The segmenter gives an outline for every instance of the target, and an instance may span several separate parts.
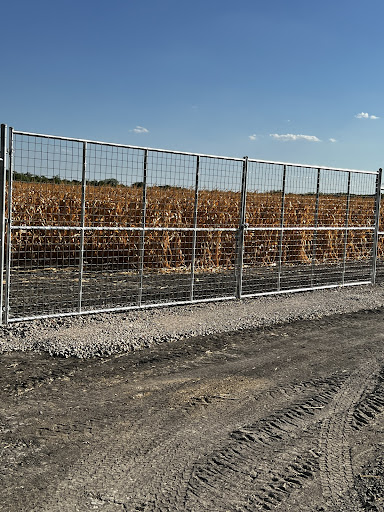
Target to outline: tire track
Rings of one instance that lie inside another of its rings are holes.
[[[289,497],[294,490],[301,487],[319,471],[319,454],[310,447],[298,448],[291,447],[300,439],[301,444],[305,443],[304,438],[308,438],[313,442],[314,433],[309,433],[314,425],[318,427],[325,414],[324,410],[338,393],[347,375],[336,375],[322,381],[322,387],[317,380],[315,386],[302,397],[296,397],[296,401],[264,419],[231,432],[229,442],[220,449],[194,464],[186,489],[182,510],[227,510],[231,503],[238,510],[271,510]],[[279,462],[280,470],[271,470],[271,463],[282,444],[286,453],[280,456]]]
[[[158,511],[185,510],[186,512],[232,510],[247,512],[258,510],[273,510],[282,506],[290,499],[294,501],[298,491],[311,485],[326,470],[329,476],[321,476],[324,495],[331,507],[345,504],[346,497],[352,504],[359,503],[357,493],[353,494],[353,477],[348,440],[343,441],[344,451],[336,453],[333,444],[341,443],[340,437],[349,435],[348,427],[353,430],[352,424],[364,401],[368,404],[376,403],[373,398],[380,393],[380,383],[375,380],[378,366],[370,362],[351,375],[339,372],[323,379],[316,379],[246,397],[248,404],[236,398],[229,409],[225,405],[233,395],[193,395],[188,407],[202,412],[193,419],[185,412],[185,401],[177,408],[171,399],[172,407],[168,411],[157,404],[159,397],[151,397],[151,425],[132,424],[126,432],[117,431],[113,433],[126,439],[127,445],[135,438],[141,447],[138,451],[123,452],[120,445],[114,449],[109,440],[97,451],[103,455],[98,467],[92,453],[84,457],[81,465],[73,468],[62,488],[75,496],[73,506],[109,508],[113,507],[117,510]],[[237,428],[239,413],[249,422],[249,406],[257,398],[259,405],[263,403],[261,398],[274,393],[273,411],[263,418]],[[340,461],[347,461],[347,476],[337,473]],[[215,418],[223,425],[231,423],[227,436],[223,435]],[[321,452],[317,452],[318,433],[321,427]],[[53,512],[56,505],[50,502],[45,510]],[[170,433],[168,424],[176,425],[177,431]],[[96,468],[92,473],[88,473],[88,466]],[[86,490],[85,496],[78,493],[80,489]]]
[[[339,509],[348,504],[348,511],[364,511],[354,486],[354,478],[350,450],[350,443],[353,427],[356,422],[356,418],[360,417],[358,410],[361,399],[368,390],[375,389],[375,382],[379,373],[379,364],[375,361],[369,361],[354,372],[344,384],[333,400],[327,417],[322,424],[320,436],[320,450],[322,454],[320,461],[320,471],[323,495],[328,504]],[[367,397],[373,393],[367,393]]]
[[[278,387],[270,389],[267,393],[271,398],[275,400],[283,398],[286,399],[291,399],[299,394],[311,392],[317,388],[321,389],[323,387],[329,385],[333,383],[337,386],[346,380],[349,376],[344,372],[337,372],[329,376],[324,378],[310,379],[312,380],[297,383],[284,387]]]
[[[374,420],[376,416],[384,411],[384,368],[382,368],[378,375],[376,384],[373,390],[362,397],[361,401],[355,407],[352,417],[352,428],[359,430]]]
[[[244,508],[245,511],[252,510],[272,510],[277,507],[285,500],[289,497],[292,492],[303,487],[307,480],[313,480],[319,469],[319,454],[312,450],[310,450],[296,456],[293,461],[284,466],[280,471],[270,471],[269,477],[259,491],[252,494]]]
[[[87,467],[97,467],[93,455],[85,456],[82,466],[74,467],[63,486],[75,497],[80,489],[87,489],[86,507],[92,506],[92,500],[123,506],[130,510],[160,511],[171,510],[220,510],[215,502],[210,509],[201,502],[197,508],[188,508],[195,499],[192,492],[203,494],[208,490],[203,483],[195,489],[196,477],[205,475],[200,470],[199,460],[207,453],[212,453],[212,446],[218,446],[222,437],[222,428],[229,424],[237,425],[239,415],[247,419],[255,398],[247,395],[245,400],[235,400],[228,409],[228,397],[216,397],[207,401],[197,401],[192,407],[202,410],[200,415],[193,419],[184,412],[185,403],[171,410],[160,408],[153,411],[152,426],[145,429],[137,424],[130,426],[126,434],[119,432],[120,438],[127,436],[127,443],[132,443],[133,438],[141,439],[141,450],[125,454],[120,445],[115,451],[109,440],[106,445],[100,445],[98,452],[100,471],[96,469],[92,474],[88,474]],[[323,409],[336,393],[346,378],[345,374],[336,374],[327,379],[309,381],[303,384],[287,387],[295,400],[289,408],[284,392],[281,397],[284,407],[274,413],[270,417],[239,429],[229,430],[229,444],[212,455],[212,467],[206,467],[208,473],[213,467],[212,486],[209,493],[208,502],[215,493],[215,488],[222,495],[222,489],[230,486],[232,479],[236,484],[232,494],[235,500],[241,495],[244,481],[251,482],[250,493],[255,486],[254,481],[257,471],[255,461],[260,454],[265,454],[265,466],[271,459],[271,448],[275,449],[281,439],[297,438],[305,427],[322,418]],[[295,471],[289,464],[300,463],[300,452],[293,450],[288,460],[284,458],[288,478],[302,478],[307,468]],[[271,477],[264,470],[260,487],[267,484]],[[286,481],[287,491],[284,498],[296,487]],[[177,424],[177,431],[170,432],[166,425]],[[50,502],[46,509],[52,512],[57,508]],[[309,459],[304,464],[313,467],[313,461]],[[280,482],[285,475],[275,474]],[[239,477],[234,480],[230,468]],[[278,407],[279,400],[275,400],[274,407]],[[279,496],[277,486],[274,494]],[[158,398],[152,397],[153,402],[157,402]],[[111,479],[113,483],[113,493],[111,489]],[[108,467],[108,476],[104,471]],[[174,415],[174,422],[169,418]],[[254,441],[248,438],[254,436]],[[80,507],[80,501],[75,505]]]
[[[384,512],[384,489],[382,484],[384,477],[384,457],[381,449],[375,452],[375,454],[371,461],[366,464],[362,469],[362,471],[355,479],[355,485],[365,509],[374,512]]]

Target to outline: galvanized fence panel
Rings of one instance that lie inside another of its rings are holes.
[[[0,171],[8,165],[12,178],[7,181],[2,171],[4,191],[7,182],[8,210],[3,216],[3,237],[6,273],[2,280],[4,291],[3,320],[7,322],[35,318],[229,299],[326,287],[374,282],[376,274],[376,248],[381,256],[378,222],[381,173],[336,169],[187,153],[36,134],[10,130],[7,165],[6,135],[3,127]],[[2,203],[5,212],[5,191]]]
[[[373,237],[373,253],[375,257],[373,261],[371,279],[374,284],[378,281],[383,282],[384,278],[384,210],[381,206],[382,193],[384,193],[384,189],[381,178],[377,179],[375,206],[374,234]],[[379,174],[381,175],[382,171],[380,168]]]
[[[5,258],[6,236],[6,227],[5,223],[6,215],[6,205],[7,197],[6,199],[7,165],[7,138],[6,125],[1,124],[0,129],[0,323],[2,323],[4,306],[4,296]]]

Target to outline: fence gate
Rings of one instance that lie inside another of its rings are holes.
[[[377,270],[377,254],[381,255],[379,220],[381,173],[329,168],[187,153],[22,132],[2,125],[0,163],[0,266],[2,289],[0,296],[3,323],[38,318],[228,299],[375,282]]]

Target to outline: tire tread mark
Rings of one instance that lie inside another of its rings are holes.
[[[382,483],[384,476],[384,457],[380,449],[378,449],[374,457],[362,469],[362,473],[361,473],[355,477],[355,484],[361,500],[365,507],[372,512],[384,512],[384,489]],[[361,476],[370,474],[373,478],[368,479]]]
[[[294,403],[255,423],[233,431],[229,436],[229,443],[194,464],[185,492],[184,505],[185,510],[209,509],[207,502],[212,506],[225,499],[228,506],[231,502],[238,507],[240,502],[245,508],[241,510],[254,510],[255,506],[266,510],[287,497],[294,489],[302,486],[304,481],[312,476],[319,466],[317,458],[313,451],[305,456],[293,451],[290,455],[283,472],[274,474],[275,481],[272,480],[271,471],[256,467],[262,456],[269,462],[269,457],[264,455],[285,439],[292,440],[315,423],[319,424],[324,416],[324,410],[338,392],[340,387],[347,378],[346,374],[329,377],[323,381],[323,389],[319,388],[311,389],[311,396],[302,397]],[[284,486],[290,492],[283,492]]]
[[[352,430],[353,416],[356,406],[368,388],[374,388],[374,383],[378,373],[378,365],[376,361],[370,360],[351,374],[332,401],[329,413],[322,423],[320,437],[320,450],[322,454],[320,460],[320,472],[323,496],[329,504],[339,508],[348,502],[349,510],[364,511],[354,487],[354,478],[350,450],[349,440]]]
[[[384,368],[382,368],[378,375],[378,379],[374,389],[370,392],[365,394],[362,399],[355,407],[352,417],[352,429],[359,430],[374,420],[376,416],[384,411]]]
[[[291,493],[297,489],[302,488],[305,483],[308,479],[313,479],[315,474],[319,471],[319,455],[312,450],[299,455],[290,463],[281,470],[277,472],[270,472],[269,478],[259,490],[252,495],[251,499],[246,505],[246,510],[271,510],[276,507],[282,502],[289,497]]]
[[[255,443],[265,445],[269,445],[277,440],[281,440],[285,436],[307,422],[309,417],[315,418],[318,414],[329,402],[337,392],[337,388],[334,384],[327,389],[318,393],[316,397],[311,397],[301,400],[265,419],[239,429],[231,433],[231,437],[241,443]]]

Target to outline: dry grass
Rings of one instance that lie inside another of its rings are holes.
[[[12,259],[14,264],[26,267],[35,266],[71,266],[79,263],[80,232],[69,228],[81,225],[81,186],[15,182],[13,190],[13,225],[66,226],[69,230],[22,230],[14,232]],[[224,228],[220,231],[197,231],[196,268],[201,270],[233,267],[236,253],[235,233],[224,229],[238,227],[240,194],[234,192],[204,191],[199,192],[197,228]],[[141,228],[142,222],[142,188],[114,187],[87,187],[84,226]],[[129,270],[137,269],[140,261],[140,230],[125,231],[85,231],[85,263],[90,266],[123,266]],[[284,230],[282,261],[288,264],[311,262],[314,255],[317,263],[336,263],[342,259],[346,234],[343,229],[317,232],[315,248],[313,242],[313,230]],[[193,228],[194,191],[186,189],[151,187],[147,192],[146,227]],[[144,264],[147,269],[187,269],[191,266],[193,232],[165,231],[147,231],[145,237],[145,257]],[[245,265],[274,265],[278,257],[280,231],[269,229],[262,231],[250,231],[246,232],[244,261]],[[275,228],[281,225],[281,194],[248,193],[246,223],[252,227]],[[284,226],[308,227],[315,225],[315,196],[288,194],[285,199]],[[319,201],[318,227],[344,227],[346,219],[346,198],[323,194]],[[372,227],[373,223],[374,202],[372,197],[351,197],[348,221],[350,226]],[[347,260],[369,259],[371,252],[372,230],[350,231],[346,244]],[[383,254],[383,246],[378,249]]]

